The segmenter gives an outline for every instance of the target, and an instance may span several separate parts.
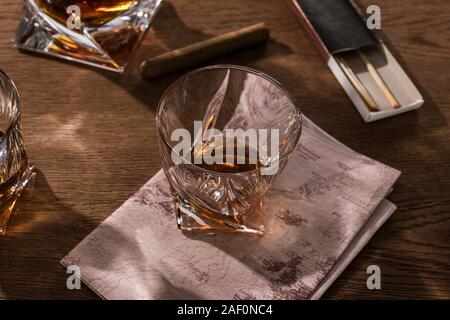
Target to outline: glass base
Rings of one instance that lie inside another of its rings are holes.
[[[22,16],[15,39],[16,46],[20,49],[57,57],[117,72],[124,72],[125,68],[131,59],[132,55],[141,42],[160,6],[162,0],[139,0],[128,10],[100,25],[91,22],[84,24],[83,17],[87,15],[101,15],[100,11],[89,12],[80,14],[82,26],[80,30],[75,29],[71,30],[67,27],[66,22],[68,15],[59,11],[51,11],[53,7],[46,7],[45,1],[31,0],[25,0]],[[75,0],[67,3],[74,4],[79,3]],[[81,7],[83,2],[79,1]]]
[[[243,217],[236,218],[222,215],[218,213],[209,211],[193,204],[186,200],[178,194],[174,193],[174,197],[178,229],[189,232],[200,232],[208,234],[225,233],[243,233],[260,235],[264,235],[263,207],[261,203],[258,208],[257,208]]]
[[[35,174],[34,170],[34,166],[28,166],[24,171],[22,175],[13,186],[9,186],[7,190],[3,191],[0,206],[0,236],[6,235],[7,228],[13,213],[14,213],[15,206],[22,193],[29,184]]]

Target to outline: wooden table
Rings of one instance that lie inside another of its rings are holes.
[[[266,48],[257,48],[225,57],[210,63],[233,63],[257,68],[279,79],[299,101],[305,114],[328,132],[355,150],[400,169],[403,173],[390,198],[399,208],[392,218],[386,223],[326,294],[324,298],[395,298],[450,298],[450,35],[450,1],[425,2],[421,0],[377,1],[382,11],[382,27],[402,63],[420,89],[426,101],[422,109],[372,124],[365,124],[329,70],[321,60],[315,48],[282,0],[247,0],[208,1],[201,0],[174,0],[166,2],[138,54],[137,60],[262,21],[266,22],[271,29],[273,39]],[[92,299],[98,297],[84,286],[81,290],[67,290],[65,269],[59,264],[60,259],[158,171],[160,164],[154,118],[158,99],[170,83],[181,74],[176,74],[153,81],[140,80],[136,72],[124,77],[56,60],[20,53],[11,44],[21,11],[21,1],[3,0],[0,12],[0,68],[9,73],[16,83],[21,94],[24,135],[29,157],[39,170],[33,191],[26,194],[20,203],[20,212],[13,220],[8,236],[0,239],[0,298]],[[382,273],[382,290],[369,291],[366,287],[366,267],[372,264],[380,265]]]

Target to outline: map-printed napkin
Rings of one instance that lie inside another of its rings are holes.
[[[318,299],[333,282],[395,210],[395,206],[385,199],[399,175],[399,171],[352,151],[325,133],[305,117],[303,131],[299,144],[285,170],[278,178],[266,196],[265,206],[268,217],[268,231],[264,237],[227,234],[208,235],[183,233],[177,229],[174,210],[169,185],[161,170],[134,195],[87,237],[61,261],[64,266],[75,265],[80,266],[82,281],[104,299]]]

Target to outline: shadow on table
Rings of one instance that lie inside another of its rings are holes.
[[[29,298],[34,299],[98,299],[97,295],[83,284],[83,290],[69,290],[66,283],[68,278],[71,274],[66,274],[66,268],[61,265],[61,260],[98,226],[97,222],[70,207],[59,199],[55,194],[43,173],[37,169],[34,184],[29,186],[20,199],[6,236],[0,238],[0,298],[17,299]],[[84,267],[89,266],[99,270],[109,270],[116,263],[115,259],[120,250],[126,250],[129,255],[138,259],[143,255],[137,243],[109,224],[102,224],[102,234],[109,236],[114,246],[105,247],[101,256],[83,255],[78,254],[75,258],[81,258],[80,265],[82,278]],[[162,275],[158,295],[162,299],[197,299],[195,293],[176,287]],[[77,260],[69,262],[77,264]]]
[[[263,237],[241,234],[226,233],[222,234],[210,235],[199,233],[184,233],[189,240],[206,243],[220,249],[223,253],[239,261],[243,268],[249,268],[253,272],[267,280],[269,292],[259,292],[267,298],[272,299],[286,299],[290,300],[307,299],[313,292],[316,285],[315,281],[321,281],[337,262],[342,250],[342,245],[332,245],[325,247],[326,240],[320,242],[318,237],[325,239],[329,236],[328,232],[345,235],[348,231],[344,219],[333,219],[332,226],[320,225],[319,221],[314,221],[315,217],[309,217],[311,225],[323,227],[322,234],[317,227],[318,236],[310,237],[303,234],[305,220],[304,218],[282,210],[268,219],[282,219],[282,223],[275,232],[269,232]],[[258,299],[252,287],[248,287],[249,283],[243,283],[243,286],[236,291],[232,299]],[[309,241],[316,242],[314,247]],[[283,229],[289,229],[288,233]],[[324,249],[320,252],[315,250]]]
[[[60,265],[60,259],[65,255],[95,227],[95,223],[59,200],[54,193],[42,172],[38,170],[35,179],[34,184],[25,191],[18,202],[16,211],[12,219],[6,236],[0,238],[0,296],[7,298],[94,298],[93,294],[86,291],[68,290],[66,286],[67,276],[64,267]]]
[[[139,66],[145,58],[151,57],[172,50],[201,41],[208,39],[214,36],[192,28],[186,25],[179,16],[171,3],[165,1],[149,33],[138,51],[129,68],[128,72],[122,75],[100,70],[96,70],[101,74],[120,87],[125,88],[128,92],[146,105],[155,112],[159,100],[164,92],[169,86],[172,83],[182,75],[197,68],[209,65],[220,64],[234,64],[250,66],[257,60],[265,57],[279,55],[285,55],[292,52],[290,48],[286,45],[271,39],[267,45],[256,46],[219,58],[154,79],[150,80],[143,79],[139,72]]]

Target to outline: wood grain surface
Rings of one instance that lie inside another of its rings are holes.
[[[450,18],[450,1],[378,0],[382,13],[382,28],[395,54],[424,95],[426,102],[420,110],[369,124],[365,124],[286,5],[283,0],[176,0],[166,1],[155,23],[138,52],[134,69],[124,77],[53,59],[21,53],[11,44],[21,12],[21,0],[0,0],[0,68],[9,73],[16,83],[21,95],[24,136],[29,158],[39,169],[33,190],[24,195],[19,204],[20,210],[13,220],[8,235],[0,239],[0,298],[98,299],[85,285],[81,290],[67,290],[66,285],[67,274],[58,261],[95,228],[161,168],[155,126],[155,108],[162,93],[181,73],[150,81],[140,80],[135,67],[145,58],[259,22],[265,22],[271,29],[272,39],[268,45],[233,54],[209,63],[233,63],[257,68],[280,80],[298,100],[305,114],[330,134],[357,151],[399,169],[403,173],[390,198],[399,208],[323,297],[328,299],[435,298],[450,298]],[[366,287],[366,268],[373,264],[380,265],[382,274],[382,289],[370,291]],[[365,0],[361,3],[366,6],[373,3]]]

